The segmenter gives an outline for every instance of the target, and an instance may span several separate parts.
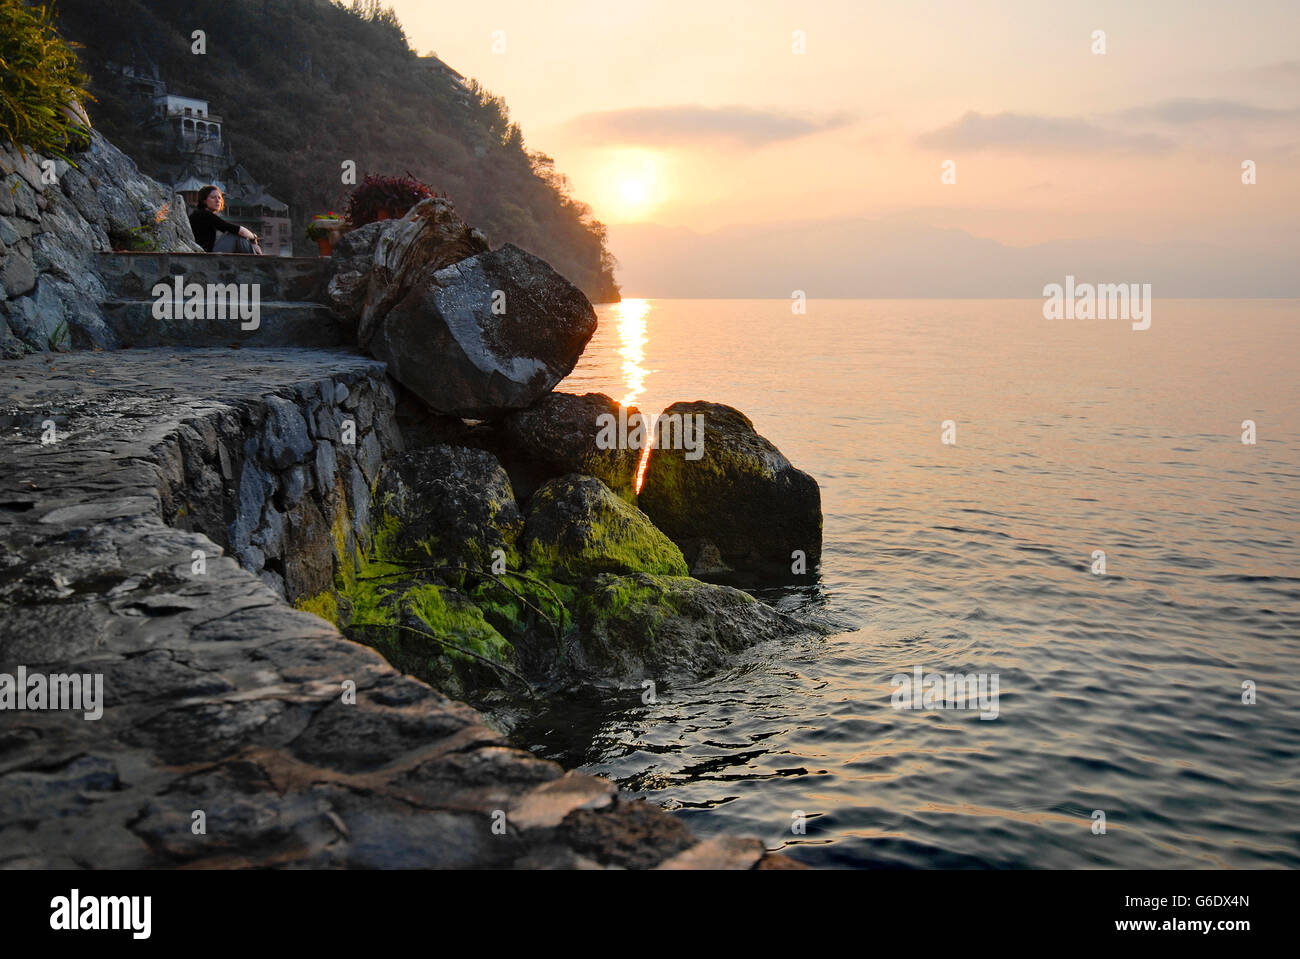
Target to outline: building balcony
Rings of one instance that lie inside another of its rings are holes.
[[[192,113],[186,113],[182,110],[170,110],[163,114],[155,113],[155,118],[160,120],[187,119],[220,124],[222,121],[222,117],[214,114],[200,115]]]

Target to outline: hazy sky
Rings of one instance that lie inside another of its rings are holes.
[[[1209,245],[1295,251],[1300,198],[1300,2],[1133,0],[1114,2],[860,0],[791,2],[612,2],[511,0],[450,6],[425,0],[392,0],[414,47],[437,55],[505,98],[531,149],[544,150],[606,224],[652,223],[704,233],[730,226],[855,217],[954,228],[1013,247],[1101,236],[1157,245],[1199,237]],[[1241,163],[1256,162],[1258,184],[1243,186]],[[1092,53],[1095,30],[1105,30],[1105,55]],[[945,160],[955,164],[955,184],[940,182]],[[795,31],[805,32],[806,53],[794,53]]]

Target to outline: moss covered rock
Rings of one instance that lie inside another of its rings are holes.
[[[656,446],[651,454],[638,503],[650,519],[680,546],[694,567],[703,561],[713,567],[767,573],[790,572],[795,550],[803,553],[809,572],[821,558],[822,517],[819,485],[811,476],[795,468],[773,444],[757,433],[748,417],[730,406],[705,402],[675,403],[662,413],[656,425]]]
[[[494,667],[518,668],[514,647],[486,620],[481,609],[467,597],[447,587],[429,582],[400,581],[372,584],[362,595],[354,590],[344,631],[352,638],[377,648],[394,667],[421,679],[450,696],[481,702],[485,693],[505,686],[508,674]]]
[[[664,576],[639,573],[623,576],[604,573],[590,582],[578,602],[576,614],[577,628],[566,640],[561,668],[570,675],[596,685],[618,685],[643,677],[659,680],[707,675],[724,666],[735,653],[760,642],[807,632],[749,594],[733,588],[705,583],[686,576]]]
[[[618,497],[599,479],[574,474],[547,482],[532,495],[520,547],[529,570],[540,577],[574,584],[597,574],[643,572],[670,575],[687,575],[687,565],[681,551],[636,508]]]
[[[502,553],[508,568],[518,568],[517,542],[524,521],[506,472],[490,452],[441,444],[427,448],[406,452],[383,467],[377,483],[372,512],[376,525],[395,524],[401,531],[393,537],[393,559],[439,565],[488,569]]]

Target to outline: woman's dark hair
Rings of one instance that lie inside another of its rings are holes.
[[[206,185],[199,191],[196,202],[196,210],[202,210],[206,208],[206,202],[209,196],[215,192],[220,193],[220,189],[214,185]]]

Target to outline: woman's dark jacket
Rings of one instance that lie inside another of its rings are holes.
[[[212,211],[206,208],[201,208],[194,211],[190,214],[189,219],[196,242],[207,252],[212,252],[218,231],[222,232],[238,234],[240,227],[225,220]]]

